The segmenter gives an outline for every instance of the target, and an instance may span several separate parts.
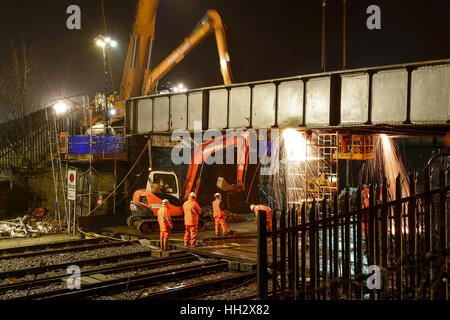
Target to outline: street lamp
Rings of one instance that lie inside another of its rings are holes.
[[[103,56],[104,73],[105,89],[105,94],[104,92],[105,97],[104,102],[105,100],[106,116],[106,125],[109,126],[110,122],[109,116],[110,116],[108,108],[109,108],[107,101],[108,94],[109,90],[108,85],[108,66],[106,56],[106,49],[112,47],[116,47],[118,43],[114,40],[107,36],[100,35],[96,37],[95,41],[97,46],[102,48]]]

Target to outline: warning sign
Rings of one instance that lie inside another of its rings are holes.
[[[67,199],[70,200],[75,201],[76,199],[76,178],[77,174],[76,170],[68,170],[68,192]]]

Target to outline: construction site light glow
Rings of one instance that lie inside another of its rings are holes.
[[[103,41],[99,39],[96,41],[97,46],[104,48],[106,45],[107,44]]]
[[[63,114],[67,112],[68,108],[68,107],[65,103],[61,102],[58,102],[60,103],[56,103],[53,107],[57,115],[58,114]]]
[[[283,131],[283,139],[286,156],[288,161],[307,161],[307,144],[305,134],[294,129],[287,129]]]
[[[179,85],[173,88],[171,88],[172,91],[176,93],[182,93],[187,92],[187,88],[184,87],[184,84],[180,83],[181,84],[177,84]]]

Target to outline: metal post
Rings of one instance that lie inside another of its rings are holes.
[[[258,299],[262,300],[267,298],[267,241],[266,237],[267,233],[266,216],[266,211],[258,211],[258,238],[257,236],[258,243],[258,250],[257,257],[258,255],[257,274],[257,285]]]
[[[299,289],[299,248],[298,229],[296,228],[293,232],[293,240],[294,246],[293,250],[294,264],[294,298],[298,300],[299,293],[298,291]],[[292,218],[293,220],[293,228],[298,226],[298,211],[300,208],[295,207],[294,213]]]
[[[403,295],[402,280],[402,264],[403,260],[402,255],[403,254],[402,249],[402,205],[400,201],[402,196],[401,189],[401,178],[400,173],[396,179],[396,204],[394,210],[395,241],[396,261],[396,291],[398,299],[402,299]]]
[[[375,241],[376,243],[375,230],[375,222],[376,210],[374,209],[375,205],[375,196],[374,187],[371,185],[369,189],[369,208],[370,208],[368,216],[368,223],[367,225],[369,230],[368,231],[369,238],[367,242],[368,244],[368,259],[369,265],[376,265]],[[370,295],[371,299],[375,299],[375,291],[370,289]]]
[[[102,46],[104,70],[105,90],[104,97],[105,111],[105,115],[106,125],[109,126],[110,124],[109,112],[108,108],[109,108],[107,100],[108,98],[108,71],[106,55],[106,46]]]
[[[346,34],[347,36],[347,12],[346,8],[347,4],[346,1],[348,0],[343,0],[343,69],[345,70],[347,66],[347,39]]]
[[[336,192],[333,203],[333,216],[335,219],[333,225],[334,228],[333,233],[333,277],[336,282],[339,275],[339,231],[339,227],[340,219],[336,219],[339,215],[338,196]],[[337,281],[333,286],[333,296],[332,294],[333,299],[339,299],[338,286]]]
[[[280,235],[280,282],[281,294],[285,296],[286,290],[286,232],[282,231]],[[285,208],[283,208],[280,218],[280,229],[283,230],[286,228],[286,221]]]
[[[363,265],[362,258],[362,217],[364,213],[359,213],[356,218],[356,229],[356,248],[354,248],[356,255],[356,272],[355,272],[358,277],[362,277],[362,263]],[[362,210],[361,195],[361,187],[357,189],[356,204],[356,210]],[[363,285],[361,282],[361,286],[356,287],[356,299],[362,299],[363,295]]]
[[[116,195],[117,177],[117,161],[115,158],[114,163],[114,186],[113,191],[114,189],[113,202],[113,213],[115,216],[116,210]]]
[[[278,235],[275,233],[273,233],[272,238],[272,287],[273,295],[275,296],[277,292],[278,280],[278,260],[277,243],[277,239]],[[272,230],[275,232],[277,229],[277,211],[274,211],[274,212],[272,216]]]
[[[310,246],[310,274],[311,296],[311,300],[316,300],[317,294],[316,295],[317,281],[317,253],[318,251],[316,246],[317,242],[316,240],[317,234],[317,230],[315,226],[311,225],[309,230]],[[310,212],[310,217],[309,221],[312,225],[316,220],[316,208],[315,201],[313,198],[312,206]]]
[[[68,200],[69,204],[69,208],[68,209],[66,221],[67,225],[67,232],[69,236],[71,232],[71,211],[72,205],[71,207],[71,202],[72,201]]]
[[[93,110],[89,109],[90,123],[90,135],[89,154],[89,193],[88,204],[89,208],[88,215],[90,215],[92,210],[91,196],[92,192],[92,163],[93,151],[92,144],[93,140],[92,133],[93,135],[92,120],[92,111]],[[89,98],[88,100],[88,108],[89,106]]]
[[[322,60],[321,67],[323,72],[327,71],[326,70],[326,0],[322,0]]]
[[[326,284],[328,280],[328,275],[327,271],[328,259],[327,254],[328,252],[327,245],[328,231],[327,233],[328,223],[326,222],[322,225],[322,280],[322,284]],[[327,218],[327,197],[325,196],[322,203],[322,220],[326,221]],[[326,285],[323,292],[323,298],[326,300],[328,297],[328,291]]]
[[[438,252],[444,257],[447,246],[447,190],[446,192],[447,178],[446,171],[444,165],[445,164],[441,164],[439,174],[440,172],[440,190],[439,197],[440,195],[439,215],[438,219],[439,223],[439,248]],[[439,300],[447,300],[448,296],[448,281],[441,278],[439,282]],[[440,266],[440,274],[447,274],[447,258],[444,258]]]
[[[289,290],[292,294],[294,287],[294,277],[293,279],[294,274],[293,270],[294,266],[293,253],[293,233],[289,231],[288,236],[288,284]],[[292,222],[293,208],[291,208],[288,212],[287,222],[287,226],[288,228],[292,227]]]
[[[383,269],[382,277],[383,285],[383,297],[384,299],[388,296],[389,292],[389,272],[386,271],[388,266],[388,224],[389,208],[386,206],[382,208],[381,217],[381,265]],[[387,178],[383,176],[382,197],[382,203],[384,204],[388,202],[388,185]]]
[[[74,202],[73,206],[74,204],[73,217],[73,226],[72,230],[73,232],[73,236],[77,235],[76,234],[76,208],[77,210],[76,205],[76,196],[75,199],[73,202]]]
[[[306,279],[306,229],[302,229],[300,237],[301,237],[301,291],[303,295],[304,298],[306,298],[306,293],[307,288]],[[306,200],[303,204],[301,211],[301,225],[305,225],[306,223],[306,208],[307,204]]]
[[[346,280],[344,292],[346,293],[348,300],[351,300],[351,284],[350,277],[351,279],[350,270],[350,217],[347,216],[344,221],[345,221],[344,228],[344,266],[343,273],[345,282]],[[348,214],[350,211],[350,191],[348,185],[346,189],[344,209],[344,214]]]
[[[409,204],[408,213],[408,224],[409,248],[409,262],[412,266],[410,270],[410,285],[409,292],[415,292],[416,288],[416,269],[414,265],[417,253],[416,232],[416,199],[415,197],[416,191],[415,170],[413,169],[410,174],[410,196],[412,199]],[[415,297],[414,296],[408,297],[412,299]]]

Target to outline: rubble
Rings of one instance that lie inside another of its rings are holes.
[[[2,237],[23,238],[31,236],[31,234],[50,234],[58,232],[59,228],[57,226],[58,222],[50,220],[44,220],[36,222],[29,224],[25,224],[21,223],[21,219],[14,219],[16,220],[0,221],[0,236]]]

